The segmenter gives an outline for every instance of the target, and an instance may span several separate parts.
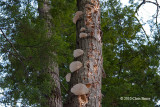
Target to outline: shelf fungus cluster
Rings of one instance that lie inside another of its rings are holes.
[[[78,36],[79,36],[78,41],[81,49],[78,49],[74,50],[73,55],[78,61],[74,61],[70,64],[69,68],[71,72],[71,73],[66,75],[66,81],[69,82],[71,77],[72,73],[77,73],[79,77],[75,83],[71,83],[72,89],[71,87],[71,92],[75,95],[77,95],[80,103],[81,107],[85,106],[87,103],[87,106],[92,106],[91,103],[93,99],[96,100],[96,106],[94,107],[99,107],[101,102],[101,80],[102,74],[101,72],[103,67],[102,48],[101,34],[100,21],[100,9],[99,0],[86,0],[85,2],[81,2],[85,4],[82,9],[81,7],[80,10],[82,11],[77,11],[73,19],[73,23],[77,23],[78,31],[79,29],[77,37]]]
[[[70,74],[69,72],[66,76],[66,81],[69,82],[70,82],[71,74],[72,73],[76,71],[77,71],[83,66],[81,62],[79,61],[74,61],[70,64],[69,68],[71,72]],[[76,49],[75,51],[74,49],[73,56],[76,58],[84,54],[84,51],[80,49]]]
[[[88,84],[84,85],[86,84],[79,83],[75,85],[71,88],[71,91],[73,94],[78,96],[78,100],[79,100],[81,106],[85,106],[88,102],[87,94],[89,93],[89,88],[91,87],[88,87]],[[68,73],[66,76],[66,81],[69,82],[70,82],[71,74],[72,73],[79,70],[82,66],[82,63],[79,61],[74,61],[70,64],[69,68],[70,68],[71,73]],[[84,53],[84,51],[80,49],[77,49],[73,51],[73,56],[76,58],[82,56]],[[81,29],[84,30],[86,29]]]
[[[80,30],[80,32],[79,37],[82,38],[86,38],[84,37],[90,36],[94,37],[96,40],[101,41],[101,32],[102,34],[100,27],[100,6],[98,0],[90,0],[91,3],[86,4],[85,7],[84,12],[80,11],[78,11],[76,12],[74,17],[73,19],[73,23],[75,23],[76,24],[79,19],[83,16],[84,16],[84,23],[86,27],[87,28],[83,27]],[[85,31],[87,30],[88,32],[86,33]]]

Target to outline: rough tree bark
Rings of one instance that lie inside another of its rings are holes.
[[[45,72],[48,72],[53,80],[54,81],[51,81],[54,85],[51,91],[52,92],[50,96],[46,96],[47,101],[49,101],[44,105],[40,105],[42,106],[57,107],[62,107],[61,89],[60,88],[59,73],[58,64],[52,60],[49,60],[53,58],[48,58],[49,63],[48,67]],[[52,22],[53,18],[50,13],[51,5],[51,1],[49,0],[38,0],[38,9],[40,18],[41,18],[45,20],[45,24],[46,28],[45,30],[47,30],[47,35],[46,33],[47,38],[50,38],[53,34],[52,30],[53,28],[53,24]],[[57,54],[53,52],[54,56],[55,55]]]
[[[84,51],[84,54],[74,59],[81,62],[83,66],[79,69],[74,72],[72,72],[71,77],[70,88],[71,88],[77,84],[80,83],[84,84],[89,89],[89,93],[84,95],[76,95],[71,92],[69,93],[67,101],[64,106],[67,107],[101,107],[101,100],[102,96],[101,91],[101,83],[103,67],[102,48],[101,34],[100,21],[100,5],[99,0],[77,0],[77,3],[78,11],[76,14],[75,20],[74,18],[72,22],[76,23],[77,34],[76,35],[76,48]],[[82,89],[80,89],[76,91],[80,91]]]

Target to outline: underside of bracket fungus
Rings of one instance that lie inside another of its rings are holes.
[[[80,83],[75,85],[71,88],[71,92],[76,95],[78,95],[78,99],[80,104],[80,107],[84,107],[88,102],[88,97],[85,95],[89,93],[89,89],[86,87],[87,86],[81,83]]]
[[[78,70],[82,67],[82,63],[79,61],[75,61],[71,63],[69,69],[70,67],[70,71],[73,72]]]
[[[73,17],[73,22],[75,25],[77,21],[83,13],[82,11],[77,11],[75,14],[74,19]]]
[[[84,107],[88,102],[88,99],[86,95],[79,95],[78,97],[80,105],[80,107]]]
[[[84,38],[87,37],[87,33],[80,33],[79,36],[80,38]]]
[[[74,49],[73,56],[76,58],[84,54],[84,51],[80,49],[76,49],[75,51]]]
[[[68,73],[66,76],[66,81],[69,82],[70,82],[71,74],[72,73]]]
[[[87,86],[81,83],[75,85],[71,88],[71,92],[76,95],[84,95],[89,93],[89,89],[86,87]]]

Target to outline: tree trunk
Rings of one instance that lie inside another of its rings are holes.
[[[53,80],[53,81],[50,82],[54,84],[54,85],[51,91],[52,92],[50,96],[46,96],[47,102],[47,104],[43,105],[40,106],[58,107],[62,107],[62,103],[61,92],[60,86],[59,73],[58,64],[52,60],[49,60],[53,58],[48,58],[49,63],[48,67],[45,72],[48,72]],[[46,28],[45,30],[47,30],[47,35],[46,33],[47,38],[50,38],[53,34],[52,30],[53,26],[52,22],[53,18],[50,13],[51,5],[51,1],[49,0],[41,0],[39,1],[38,2],[38,9],[40,18],[44,19],[45,20],[45,24]],[[52,52],[55,56],[57,54],[53,52]]]
[[[74,22],[76,23],[77,32],[76,37],[76,44],[77,44],[76,48],[84,51],[84,54],[74,59],[81,62],[83,66],[79,69],[72,73],[71,78],[70,86],[71,88],[75,85],[79,83],[85,84],[88,89],[89,89],[89,93],[84,95],[74,95],[71,91],[68,96],[68,100],[65,105],[67,107],[101,107],[101,100],[102,96],[101,91],[101,83],[103,67],[102,48],[101,34],[100,21],[100,7],[99,0],[77,0],[78,11],[80,11],[84,13],[78,17],[77,22],[76,22],[74,18]],[[76,16],[78,16],[77,13]]]

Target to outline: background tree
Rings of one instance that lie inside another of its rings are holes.
[[[3,14],[1,17],[4,23],[1,23],[1,28],[4,33],[14,46],[16,50],[16,53],[12,47],[1,34],[2,39],[1,43],[3,43],[1,53],[5,53],[3,57],[5,62],[5,59],[9,59],[9,63],[2,64],[1,67],[2,68],[1,72],[2,76],[4,76],[1,82],[1,87],[5,90],[3,94],[4,96],[1,102],[8,104],[12,104],[12,103],[16,104],[19,99],[23,100],[21,102],[23,106],[35,104],[34,106],[40,106],[40,104],[46,104],[47,101],[46,96],[48,96],[52,93],[51,88],[55,87],[54,83],[50,83],[51,78],[46,71],[49,65],[49,59],[59,63],[66,68],[66,64],[68,60],[70,60],[69,54],[70,54],[69,48],[69,44],[65,42],[68,39],[63,40],[71,33],[65,34],[66,30],[69,28],[64,28],[65,32],[56,32],[59,26],[56,22],[58,17],[65,12],[69,13],[62,17],[58,20],[64,20],[64,17],[66,18],[70,16],[70,14],[68,10],[61,12],[60,8],[64,6],[72,7],[73,2],[65,4],[61,1],[57,2],[53,1],[51,3],[56,8],[52,8],[51,11],[58,11],[59,14],[55,13],[53,15],[57,15],[55,19],[50,22],[56,24],[56,29],[50,29],[53,33],[51,38],[46,37],[48,30],[44,30],[46,27],[46,20],[39,17],[38,12],[36,7],[33,7],[32,3],[38,6],[38,2],[34,1],[10,1],[1,1],[1,9],[3,9]],[[60,55],[57,57],[52,53],[53,51]],[[66,59],[65,56],[69,56]],[[67,23],[68,21],[64,22]],[[65,51],[66,53],[62,52]],[[13,28],[15,29],[10,29]],[[12,34],[12,39],[11,37]]]
[[[51,91],[50,95],[45,95],[45,96],[48,101],[47,103],[41,104],[41,106],[46,106],[48,105],[50,107],[62,107],[62,102],[61,93],[60,84],[59,71],[58,64],[57,62],[53,62],[55,61],[47,55],[46,57],[45,55],[45,59],[47,59],[48,66],[42,69],[44,69],[43,73],[44,72],[50,73],[49,74],[52,80],[49,82],[51,82],[50,87],[51,87]],[[52,29],[53,29],[54,24],[52,20],[53,20],[53,18],[50,12],[52,4],[51,1],[47,0],[42,1],[38,0],[38,8],[39,16],[43,21],[44,19],[45,25],[45,29],[43,29],[47,31],[46,36],[46,38],[50,39],[53,38],[54,34]],[[51,53],[54,55],[55,55],[57,54],[53,51],[49,52],[50,55]]]

